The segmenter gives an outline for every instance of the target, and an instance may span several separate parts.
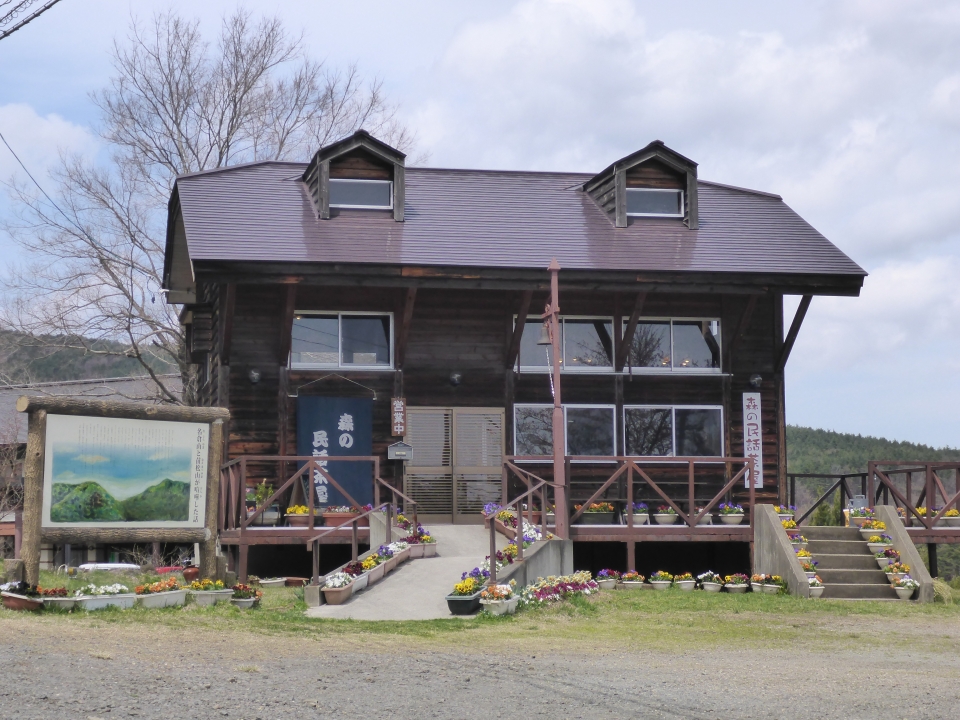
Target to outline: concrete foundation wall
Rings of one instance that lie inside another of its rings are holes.
[[[902,562],[910,567],[909,576],[921,584],[915,596],[919,602],[932,602],[934,597],[933,581],[914,544],[898,515],[895,507],[884,505],[876,505],[875,510],[876,519],[885,523],[887,529],[885,533],[893,539],[893,546],[899,552]]]
[[[754,563],[753,574],[763,574],[778,575],[785,579],[791,594],[806,597],[810,596],[809,583],[780,520],[771,504],[759,504],[754,506],[755,519],[754,540]]]
[[[503,568],[498,575],[497,583],[502,584],[516,579],[518,588],[535,582],[537,578],[554,576],[567,575],[573,573],[573,541],[567,540],[553,539],[537,543],[532,547],[525,550],[523,562]]]

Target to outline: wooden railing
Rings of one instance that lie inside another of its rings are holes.
[[[834,474],[788,473],[787,479],[788,483],[787,488],[788,504],[796,507],[796,491],[797,479],[830,480],[835,480],[826,491],[819,496],[809,508],[796,518],[796,522],[800,524],[812,515],[815,510],[832,497],[834,492],[840,491],[840,500],[841,506],[845,507],[845,500],[855,498],[855,494],[850,487],[850,480],[860,480],[860,494],[867,496],[867,473]]]
[[[512,470],[524,480],[529,483],[529,489],[508,503],[505,504],[483,517],[489,525],[490,537],[490,554],[489,558],[490,568],[490,585],[496,584],[497,578],[497,558],[496,539],[497,531],[495,523],[496,515],[500,512],[514,508],[517,521],[515,541],[517,548],[517,561],[522,563],[524,551],[524,511],[532,526],[533,501],[539,498],[541,503],[540,512],[542,539],[547,539],[546,518],[548,507],[546,500],[545,489],[553,484],[519,468],[513,465]],[[504,476],[504,483],[506,483],[506,466],[511,463],[505,463]]]
[[[893,495],[896,506],[904,508],[908,519],[911,514],[918,519],[925,528],[932,529],[951,507],[959,507],[960,495],[960,484],[956,478],[960,476],[960,462],[918,462],[872,461],[868,464],[867,479],[869,498],[873,500],[871,507],[879,497],[881,491]],[[955,491],[951,496],[948,492],[940,475],[943,470],[952,470],[955,474]],[[913,500],[913,477],[915,473],[923,473],[923,482],[922,489],[915,504]],[[905,493],[901,491],[890,476],[899,474],[905,474]],[[917,506],[924,506],[926,511],[922,516],[917,510]],[[938,493],[943,503],[937,512]]]

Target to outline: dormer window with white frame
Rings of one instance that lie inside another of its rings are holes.
[[[642,188],[628,188],[626,190],[626,215],[632,217],[651,217],[682,218],[684,214],[684,204],[683,191],[676,189]]]
[[[377,180],[330,178],[329,182],[330,194],[329,206],[333,208],[348,209],[393,210],[393,182],[388,180]]]

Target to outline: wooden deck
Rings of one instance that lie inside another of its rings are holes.
[[[721,525],[699,525],[695,527],[684,525],[639,525],[631,528],[626,525],[575,525],[570,526],[570,539],[579,542],[641,542],[645,541],[668,542],[753,542],[753,530],[749,523],[737,526]]]
[[[326,529],[322,526],[317,528],[301,527],[247,527],[241,535],[240,530],[226,530],[220,532],[220,540],[222,545],[262,545],[298,544],[306,545]],[[351,544],[353,538],[351,529],[348,527],[335,529],[317,540],[322,544]],[[370,531],[368,527],[364,527],[357,530],[358,541],[362,544],[369,544]]]

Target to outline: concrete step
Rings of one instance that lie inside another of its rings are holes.
[[[822,566],[817,569],[817,574],[821,579],[824,584],[832,583],[866,585],[867,584],[875,584],[890,585],[885,573],[876,568],[871,570],[847,569],[835,569],[823,568]]]
[[[808,537],[809,542],[807,548],[813,555],[826,554],[860,555],[863,556],[872,557],[866,541],[858,540],[815,540]]]
[[[825,583],[822,598],[849,599],[863,599],[867,600],[884,599],[897,599],[896,593],[890,585],[845,583]]]
[[[877,563],[873,556],[866,554],[838,554],[822,553],[814,552],[814,558],[818,563],[819,570],[875,570],[879,568]]]
[[[855,528],[824,526],[801,526],[798,531],[809,540],[862,540],[859,528]]]

